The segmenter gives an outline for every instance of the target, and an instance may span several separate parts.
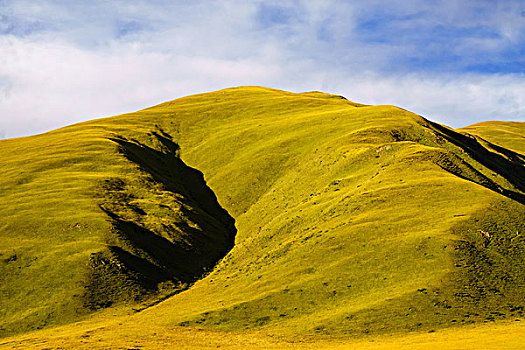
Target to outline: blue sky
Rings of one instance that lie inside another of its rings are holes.
[[[42,132],[79,121],[133,111],[185,95],[241,85],[262,85],[296,92],[318,90],[341,94],[352,100],[369,104],[394,104],[453,127],[459,127],[486,120],[508,120],[525,121],[525,1],[431,1],[323,1],[319,0],[247,1],[235,0],[213,1],[54,1],[0,0],[0,138],[21,136]]]

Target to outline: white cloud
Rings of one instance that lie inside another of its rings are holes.
[[[63,43],[53,42],[31,42],[13,37],[0,39],[0,51],[6,52],[0,72],[14,84],[1,86],[0,103],[0,125],[9,137],[43,131],[82,120],[132,111],[191,93],[197,93],[242,84],[249,84],[255,81],[263,85],[271,85],[283,74],[279,65],[256,58],[235,60],[179,54],[151,52],[144,52],[130,44],[119,45],[109,52],[87,51]]]
[[[491,32],[503,33],[498,37],[465,36],[452,51],[466,62],[474,60],[476,51],[495,52],[522,40],[523,16],[514,14],[522,8],[514,1],[510,9],[497,7],[482,20],[475,15],[474,2],[463,5],[449,0],[439,8],[426,2],[406,1],[386,5],[381,0],[367,5],[326,1],[265,1],[269,15],[261,17],[262,2],[226,1],[167,2],[159,1],[96,2],[65,6],[58,2],[36,2],[20,0],[9,4],[4,12],[7,24],[0,28],[0,97],[0,135],[10,137],[41,132],[79,121],[136,110],[185,95],[240,85],[262,85],[294,91],[321,90],[342,94],[355,101],[373,104],[394,104],[455,127],[490,119],[525,120],[525,78],[523,74],[451,73],[411,68],[402,59],[407,57],[424,58],[445,48],[438,42],[423,48],[417,46],[418,38],[406,42],[391,37],[404,30],[412,36],[418,36],[417,28],[432,33],[429,28],[455,23],[458,27],[475,28],[483,22]],[[388,13],[390,26],[369,32],[360,27],[364,18],[381,20]],[[385,41],[369,40],[369,34]]]
[[[457,76],[428,76],[422,75],[388,76],[372,74],[365,77],[359,77],[349,81],[353,84],[347,87],[343,82],[339,88],[342,93],[356,99],[360,102],[374,104],[393,104],[422,115],[431,120],[446,124],[453,127],[460,127],[486,120],[504,120],[525,121],[525,95],[521,92],[525,90],[525,82],[522,75],[507,75],[503,76],[479,75],[472,74]]]

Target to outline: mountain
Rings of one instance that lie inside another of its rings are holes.
[[[0,333],[7,335],[85,319],[113,310],[135,308],[135,321],[162,326],[197,327],[214,331],[262,331],[283,336],[364,336],[412,332],[426,332],[484,322],[523,319],[525,304],[522,291],[525,284],[525,155],[524,145],[525,123],[489,122],[454,130],[394,106],[370,106],[352,102],[340,96],[316,92],[298,94],[261,87],[241,87],[186,97],[133,113],[81,123],[37,136],[0,141],[1,246],[0,251]]]

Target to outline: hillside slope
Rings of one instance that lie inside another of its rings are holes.
[[[511,122],[491,121],[487,122],[478,123],[458,130],[475,135],[489,142],[525,156],[525,123],[521,122]]]
[[[93,311],[111,306],[139,302],[150,297],[163,297],[184,288],[216,263],[233,245],[235,233],[234,220],[218,205],[215,195],[206,185],[200,172],[185,165],[178,156],[178,146],[154,127],[142,142],[99,127],[54,132],[37,136],[0,142],[0,170],[4,176],[0,178],[1,214],[0,237],[3,243],[0,249],[0,334],[7,334],[72,321]]]
[[[76,319],[93,310],[173,294],[185,288],[226,255],[210,273],[186,290],[137,314],[141,321],[159,325],[196,326],[218,330],[258,329],[281,334],[368,334],[431,330],[470,323],[522,317],[525,304],[521,293],[525,284],[525,221],[525,168],[521,155],[464,132],[460,133],[394,106],[364,106],[337,96],[315,92],[298,94],[258,87],[245,87],[186,97],[134,113],[78,124],[42,135],[0,142],[2,173],[7,174],[0,184],[2,223],[0,236],[7,244],[2,248],[1,327],[8,333]]]

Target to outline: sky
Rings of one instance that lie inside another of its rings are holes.
[[[88,1],[46,0],[0,0],[0,139],[36,134],[81,121],[130,112],[188,95],[241,85],[259,85],[295,92],[315,90],[343,95],[350,100],[367,104],[393,104],[454,128],[488,120],[525,121],[525,1],[521,0],[435,0],[370,0],[366,1],[292,0],[269,1],[249,0],[186,1],[92,0]]]

